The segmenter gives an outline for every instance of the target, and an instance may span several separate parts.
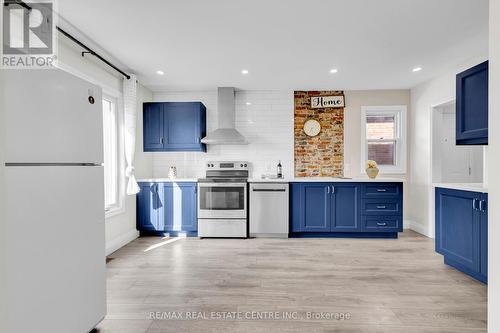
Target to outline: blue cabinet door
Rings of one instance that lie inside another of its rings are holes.
[[[140,231],[149,231],[162,232],[164,231],[163,218],[163,202],[161,186],[157,183],[139,183],[140,191],[137,195],[137,229]]]
[[[444,255],[446,260],[452,265],[461,267],[472,272],[479,272],[480,268],[480,212],[476,209],[478,201],[478,194],[473,192],[445,189],[437,188],[436,193],[436,251]]]
[[[143,137],[144,151],[161,151],[163,148],[163,144],[164,140],[163,135],[163,122],[164,118],[163,107],[162,103],[143,103]]]
[[[197,231],[197,188],[196,183],[181,183],[163,183],[164,205],[163,209],[165,225],[165,231],[186,232],[193,232]]]
[[[481,201],[482,199],[482,203],[480,207],[481,212],[480,233],[480,274],[483,276],[484,282],[487,282],[488,252],[488,194],[482,194]]]
[[[456,141],[457,145],[461,145],[488,144],[488,60],[463,72],[458,74],[456,78]]]
[[[359,231],[361,228],[360,200],[361,196],[361,185],[346,183],[332,183],[330,192],[332,200],[331,209],[331,220],[330,231],[351,232]]]
[[[200,142],[202,138],[205,134],[202,125],[204,117],[205,108],[202,103],[196,102],[172,102],[168,103],[164,103],[164,108],[165,112],[163,121],[165,141],[164,148],[169,151],[201,151],[206,146]]]
[[[328,183],[303,183],[301,186],[301,209],[300,232],[326,232],[330,231],[331,219],[331,198],[330,191],[331,189]]]

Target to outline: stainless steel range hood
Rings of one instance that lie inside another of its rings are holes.
[[[248,144],[244,136],[239,133],[235,128],[235,89],[232,87],[218,87],[217,115],[218,127],[215,131],[208,133],[209,134],[200,141],[203,143],[217,145],[243,145]]]

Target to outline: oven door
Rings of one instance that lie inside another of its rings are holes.
[[[211,219],[216,218],[229,219],[233,218],[238,219],[246,219],[247,213],[247,183],[198,183],[198,218],[203,219]]]

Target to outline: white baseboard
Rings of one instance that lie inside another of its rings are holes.
[[[415,221],[408,220],[407,222],[410,230],[412,230],[427,237],[432,238],[433,238],[429,229],[429,228]]]
[[[106,243],[106,256],[107,256],[139,237],[139,232],[135,229],[128,232]]]

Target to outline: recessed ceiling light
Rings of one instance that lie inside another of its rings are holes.
[[[246,105],[251,105],[253,103],[249,102],[246,102]]]
[[[416,67],[411,70],[414,72],[418,72],[422,70],[422,67]]]
[[[164,72],[160,70],[158,70],[155,72],[159,75],[164,75]]]
[[[335,69],[331,69],[329,72],[332,74],[339,72],[338,71],[338,69],[334,68]]]
[[[248,70],[244,69],[240,71],[242,72],[240,73],[244,74],[248,74],[250,72]]]

